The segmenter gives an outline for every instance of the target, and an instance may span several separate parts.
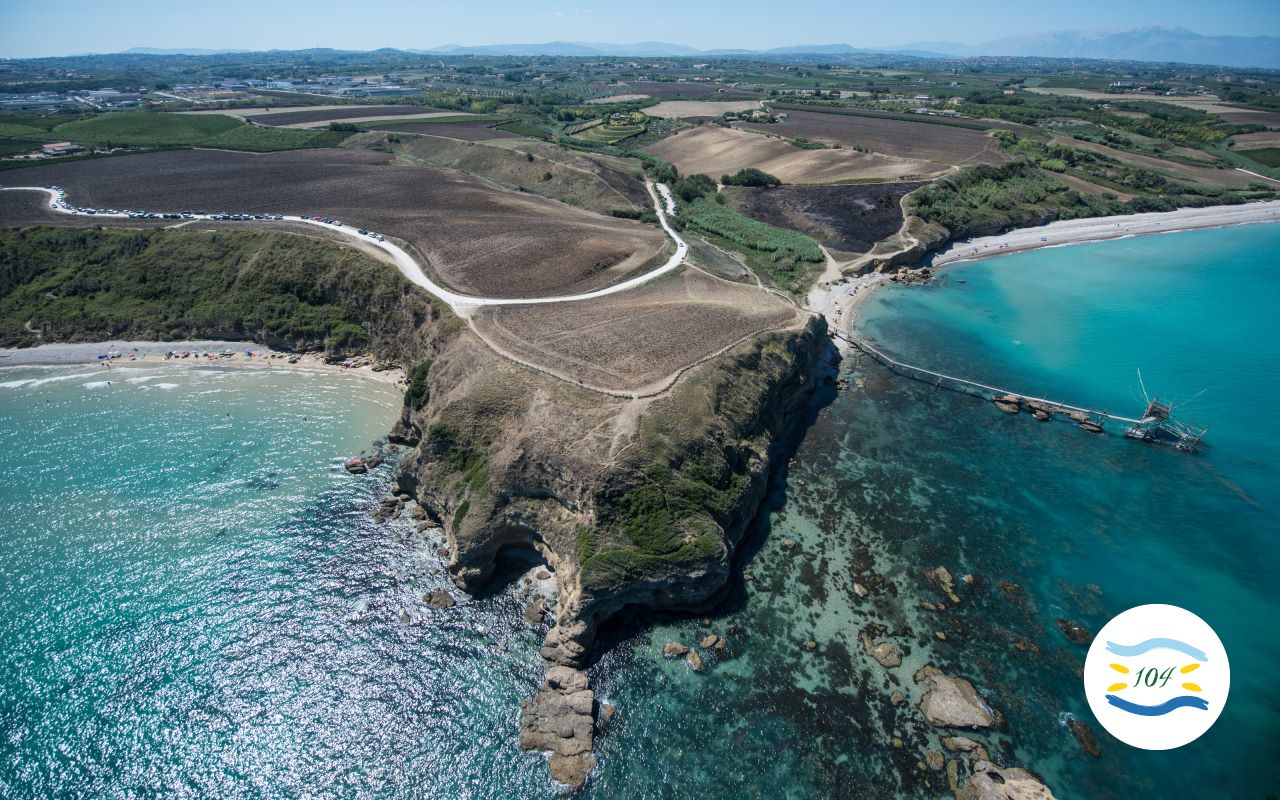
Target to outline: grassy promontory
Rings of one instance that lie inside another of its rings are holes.
[[[0,346],[29,346],[52,341],[96,341],[115,338],[176,340],[207,337],[259,341],[283,349],[381,353],[391,356],[406,346],[400,335],[432,320],[457,325],[449,311],[412,286],[395,269],[353,249],[282,232],[234,231],[77,229],[38,227],[0,230]]]

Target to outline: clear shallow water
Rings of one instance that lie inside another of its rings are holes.
[[[391,388],[344,376],[242,370],[70,368],[0,370],[0,516],[6,521],[0,554],[0,797],[498,797],[487,786],[545,785],[545,770],[515,747],[518,701],[540,677],[537,635],[520,622],[516,600],[506,594],[473,603],[462,614],[431,613],[421,602],[422,592],[447,585],[431,543],[402,525],[374,525],[367,511],[390,486],[390,464],[361,479],[341,471],[341,457],[368,450],[393,424],[401,399]],[[399,621],[402,609],[411,611],[414,625]]]
[[[853,358],[842,369],[854,385],[819,411],[746,545],[743,577],[716,614],[619,629],[617,645],[592,672],[598,693],[620,709],[598,744],[600,763],[586,798],[862,798],[947,796],[945,777],[918,765],[939,734],[919,718],[911,675],[926,662],[969,677],[1010,720],[1007,731],[975,734],[1000,762],[1036,769],[1061,798],[1264,796],[1280,783],[1275,747],[1280,696],[1272,677],[1277,660],[1277,429],[1268,407],[1275,394],[1278,225],[1152,237],[1023,254],[948,269],[945,286],[889,289],[866,305],[867,333],[895,352],[933,366],[1127,413],[1137,408],[1136,366],[1151,389],[1180,399],[1207,389],[1188,409],[1210,428],[1211,447],[1198,457],[1002,414],[985,401],[934,390]],[[373,525],[366,512],[391,482],[389,471],[354,480],[337,469],[339,457],[366,448],[389,428],[398,398],[334,376],[163,374],[140,385],[96,387],[99,375],[6,387],[90,370],[0,371],[0,434],[10,457],[0,469],[0,509],[12,526],[0,543],[0,795],[497,798],[554,796],[540,759],[517,751],[518,703],[541,677],[537,632],[521,622],[513,588],[443,613],[422,608],[421,592],[447,586],[431,543],[401,527]],[[1060,722],[1066,712],[1092,723],[1077,677],[1085,653],[1056,630],[1061,615],[1097,630],[1114,613],[1143,602],[1178,602],[1204,617],[1222,635],[1233,665],[1232,698],[1213,731],[1172,754],[1130,750],[1095,726],[1104,754],[1090,760]],[[693,644],[709,631],[727,636],[729,657],[708,656],[703,675],[659,656],[670,638]],[[923,574],[937,565],[975,580],[944,613],[920,608],[943,600]],[[860,633],[874,625],[904,653],[904,666],[887,672],[861,651]]]
[[[1280,560],[1280,432],[1271,407],[1280,385],[1280,224],[1166,235],[1033,252],[947,269],[939,286],[889,288],[864,305],[864,333],[910,362],[1132,416],[1143,408],[1135,370],[1141,368],[1149,390],[1189,402],[1185,412],[1210,426],[1210,447],[1197,457],[1127,441],[1117,434],[1092,437],[1067,424],[1004,415],[985,400],[936,390],[854,357],[842,369],[855,386],[837,396],[808,430],[744,567],[752,574],[723,612],[706,621],[674,621],[635,636],[602,673],[599,685],[621,705],[618,726],[605,741],[598,796],[621,790],[638,774],[658,774],[679,787],[676,797],[925,797],[946,795],[945,779],[918,766],[924,748],[937,746],[938,732],[919,722],[911,674],[926,662],[969,677],[1010,721],[1005,732],[975,734],[1001,763],[1027,766],[1043,775],[1059,797],[1125,798],[1263,797],[1280,786],[1280,696],[1273,678],[1280,651],[1275,635],[1280,606],[1275,567]],[[1195,743],[1168,753],[1137,751],[1111,738],[1092,720],[1079,680],[1086,648],[1070,643],[1056,628],[1061,616],[1098,630],[1114,613],[1150,601],[1175,603],[1193,610],[1217,629],[1232,659],[1232,697],[1215,728]],[[658,657],[663,642],[725,631],[739,655],[698,676]],[[975,581],[945,613],[922,610],[918,601],[945,602],[922,573],[940,564]],[[858,633],[875,623],[905,652],[904,666],[887,672],[861,652]],[[1068,713],[1092,725],[1103,749],[1100,759],[1089,758],[1062,723]],[[667,797],[669,790],[649,783],[639,796]],[[854,579],[871,590],[864,600],[851,591]],[[885,699],[895,689],[907,696],[900,707]]]

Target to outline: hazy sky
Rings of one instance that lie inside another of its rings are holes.
[[[1280,13],[1274,0],[1231,0],[1213,3],[1195,0],[1077,0],[1062,5],[1037,2],[958,2],[954,0],[769,0],[650,0],[643,2],[572,0],[568,3],[509,0],[436,2],[432,0],[377,0],[373,2],[222,0],[216,2],[64,0],[53,4],[0,0],[0,58],[120,51],[132,47],[240,48],[257,50],[326,47],[350,49],[405,48],[562,40],[614,42],[665,41],[705,48],[727,47],[764,48],[796,44],[845,43],[857,46],[887,46],[926,39],[977,43],[1008,35],[1078,28],[1119,28],[1153,24],[1181,26],[1203,34],[1280,35]]]

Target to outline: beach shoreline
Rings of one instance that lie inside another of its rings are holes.
[[[398,368],[374,372],[372,363],[359,366],[346,366],[326,363],[319,353],[284,353],[254,342],[216,340],[155,342],[148,341],[110,340],[105,342],[44,344],[28,348],[0,348],[0,368],[91,365],[96,366],[162,367],[171,366],[213,366],[240,369],[278,369],[345,374],[402,388],[406,384],[404,372]],[[170,350],[176,353],[191,352],[188,358],[165,358]],[[98,358],[106,354],[119,354],[113,358]],[[231,351],[229,356],[220,355],[224,351]],[[288,363],[293,356],[297,362]]]
[[[1280,201],[1266,201],[1251,204],[1178,209],[1170,212],[1150,212],[1132,215],[1097,217],[1058,221],[1035,227],[1015,229],[1004,234],[958,242],[934,255],[927,265],[931,269],[986,259],[1016,252],[1163,233],[1280,221]],[[889,283],[890,273],[871,272],[837,281],[821,281],[810,290],[805,307],[810,311],[824,316],[832,330],[850,334],[858,323],[858,308],[880,287]],[[843,351],[847,346],[837,340],[837,346]]]
[[[1256,203],[1198,208],[1185,208],[1167,212],[1157,212],[1055,221],[1041,226],[1015,229],[1004,234],[977,238],[955,243],[933,256],[928,266],[935,268],[1014,252],[1152,234],[1276,221],[1280,221],[1280,201],[1265,201]]]

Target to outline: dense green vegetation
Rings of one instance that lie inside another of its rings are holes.
[[[432,359],[424,359],[415,367],[404,399],[405,405],[414,410],[421,410],[429,400],[430,395],[429,386],[427,381],[429,373],[433,363]]]
[[[967,95],[959,110],[963,113],[1032,125],[1058,118],[1068,117],[1084,120],[1109,129],[1116,129],[1180,144],[1198,146],[1224,141],[1230,134],[1216,117],[1203,111],[1161,102],[1144,101],[1114,102],[1103,105],[1095,101],[1060,96],[1029,93],[1006,95],[996,91],[976,90]]]
[[[193,230],[145,230],[33,228],[0,231],[0,346],[29,346],[45,341],[92,341],[126,337],[161,340],[196,338],[252,339],[283,348],[363,352],[409,294],[428,303],[397,271],[356,251],[288,234],[253,232],[200,232]]]
[[[817,242],[801,233],[777,228],[742,215],[706,197],[700,197],[692,202],[682,204],[679,214],[681,219],[699,231],[727,240],[746,250],[748,264],[761,276],[786,291],[797,293],[805,291],[820,272],[825,258]]]
[[[722,462],[717,469],[711,460],[688,461],[676,470],[661,461],[654,461],[640,476],[637,484],[623,488],[602,490],[596,497],[598,533],[578,534],[579,556],[590,553],[582,562],[583,577],[592,583],[617,584],[639,577],[664,564],[676,564],[714,557],[721,548],[715,529],[715,520],[725,518],[745,487],[745,477],[730,470]],[[599,548],[598,538],[621,546]]]
[[[1002,167],[981,166],[970,168],[938,180],[910,195],[908,210],[925,220],[942,225],[956,238],[979,234],[996,233],[1012,227],[1037,223],[1054,219],[1132,213],[1132,208],[1119,200],[1081,194],[1044,172],[1032,163],[1022,162]]]
[[[709,177],[703,174],[696,174],[680,177],[672,187],[673,194],[686,203],[690,203],[701,197],[714,194],[717,190],[715,182]]]
[[[722,176],[721,183],[725,185],[752,187],[767,187],[780,185],[781,181],[777,177],[756,168],[745,168],[733,174]]]
[[[667,161],[643,151],[638,151],[635,155],[641,162],[645,174],[654,181],[673,185],[679,178],[678,170],[674,165]]]

